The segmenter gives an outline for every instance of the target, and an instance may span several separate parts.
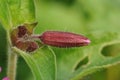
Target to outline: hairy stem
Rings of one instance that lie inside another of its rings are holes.
[[[17,54],[13,53],[15,52],[10,49],[8,52],[8,66],[7,75],[10,80],[15,80],[16,76],[16,72],[17,64],[17,57],[18,59]]]

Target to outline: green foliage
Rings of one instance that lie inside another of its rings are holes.
[[[55,30],[70,31],[78,33],[82,33],[89,37],[90,40],[91,38],[91,44],[87,47],[80,48],[66,49],[59,49],[53,48],[56,54],[57,64],[57,80],[77,80],[81,79],[87,75],[97,71],[101,69],[101,68],[105,68],[113,65],[119,63],[120,59],[120,55],[118,55],[115,57],[107,57],[102,55],[101,52],[104,47],[109,45],[116,44],[120,43],[119,38],[120,40],[119,32],[120,26],[119,22],[115,22],[115,21],[119,21],[119,17],[120,17],[117,11],[119,10],[118,6],[114,7],[116,3],[112,4],[112,1],[106,1],[100,0],[96,1],[92,0],[88,1],[82,0],[83,1],[78,0],[75,4],[70,7],[63,5],[53,5],[54,3],[45,4],[43,1],[43,4],[39,8],[37,17],[40,22],[36,30],[36,34],[37,33],[48,30]],[[77,66],[78,66],[87,56],[88,60],[87,64],[82,65],[78,67]],[[109,6],[111,8],[112,6],[112,11],[110,8],[109,10]],[[42,13],[41,14],[41,15],[38,14]],[[76,69],[75,69],[76,67],[78,68]]]
[[[29,23],[34,22],[35,18],[35,12],[34,1],[32,0],[0,0],[0,11],[1,9],[0,14],[0,20],[4,26],[5,29],[8,30],[12,28],[13,27],[15,27],[21,24],[25,23]]]
[[[3,28],[1,24],[0,25],[0,66],[5,68],[2,69],[2,73],[0,73],[0,78],[1,80],[3,76],[5,76],[6,70],[6,66],[7,60],[6,62],[7,56],[6,58],[7,54],[6,56],[7,48],[7,42],[5,30]]]
[[[91,74],[100,70],[104,68],[108,68],[108,72],[110,73],[105,80],[113,80],[111,79],[110,78],[112,73],[110,71],[109,67],[119,63],[120,62],[120,58],[119,45],[114,48],[118,48],[117,55],[115,56],[112,55],[110,56],[103,55],[106,54],[110,54],[114,50],[113,47],[111,49],[107,49],[105,47],[108,46],[120,43],[120,31],[119,33],[120,25],[119,21],[120,17],[120,13],[119,9],[120,1],[118,0],[113,0],[115,1],[109,0],[86,0],[81,0],[69,1],[70,5],[66,4],[62,4],[67,3],[61,0],[62,3],[60,3],[55,0],[56,1],[51,0],[49,1],[35,0],[35,3],[34,2],[33,0],[0,0],[0,20],[3,25],[5,29],[10,29],[14,26],[16,26],[25,23],[30,23],[35,22],[35,13],[36,15],[36,20],[38,24],[35,30],[35,33],[39,34],[47,30],[54,30],[65,31],[74,32],[76,33],[83,34],[88,37],[91,41],[91,44],[88,46],[77,48],[63,48],[65,49],[50,47],[41,47],[36,51],[30,54],[22,51],[16,48],[12,48],[19,53],[26,62],[30,68],[34,76],[35,80],[78,80],[85,79],[87,75]],[[86,79],[89,80],[98,80],[98,76],[96,75],[95,74],[94,79]],[[100,79],[104,80],[105,76],[104,76]],[[120,79],[119,76],[116,76],[118,80]],[[104,48],[106,49],[105,53],[103,51]],[[85,61],[84,65],[81,63]],[[84,60],[88,58],[88,61]],[[113,52],[112,54],[116,53],[117,52]],[[29,77],[28,80],[30,80]],[[35,7],[34,6],[36,3]],[[0,45],[2,44],[1,42]],[[118,69],[120,68],[115,68]]]
[[[13,49],[20,54],[25,60],[31,69],[32,73],[34,74],[35,80],[49,80],[47,79],[51,80],[55,80],[56,76],[55,78],[56,72],[56,70],[55,65],[56,67],[55,62],[56,62],[55,57],[51,49],[47,48],[48,47],[44,47],[39,49],[35,52],[30,54],[28,53],[26,53],[16,48]]]

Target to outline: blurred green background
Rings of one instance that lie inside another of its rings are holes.
[[[38,24],[35,30],[35,33],[39,34],[47,30],[53,30],[66,31],[84,34],[85,35],[89,35],[90,33],[94,33],[96,34],[100,32],[119,32],[120,28],[120,0],[35,0],[36,4],[36,21],[38,21]],[[97,72],[94,73],[83,78],[83,80],[120,80],[120,75],[119,77],[120,71],[120,64],[117,64],[117,65],[110,67],[106,69],[102,69]],[[0,80],[4,76],[6,76],[5,72],[6,72],[7,59],[6,50],[6,44],[7,44],[6,40],[6,36],[5,31],[2,26],[1,24],[0,27],[0,66],[4,67],[2,73],[0,73]],[[17,69],[18,71],[16,80],[33,80],[33,77],[31,72],[24,60],[20,57],[18,61],[18,67]],[[111,56],[117,56],[117,55],[120,51],[120,44],[115,44],[113,45],[107,46],[103,48],[102,53],[103,55],[108,57]]]

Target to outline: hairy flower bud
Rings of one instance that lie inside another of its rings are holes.
[[[33,23],[35,24],[24,24],[19,26],[11,31],[11,41],[13,45],[14,46],[15,46],[20,49],[24,51],[31,52],[35,51],[40,45],[41,47],[41,43],[46,45],[50,45],[51,46],[64,48],[75,47],[85,46],[89,44],[90,42],[90,40],[82,35],[69,32],[53,31],[47,31],[45,32],[41,35],[40,36],[38,35],[33,34],[33,32],[34,26],[38,23]],[[36,43],[38,39],[40,40],[40,44],[38,43]]]
[[[90,40],[82,35],[72,33],[68,32],[53,31],[47,31],[45,32],[40,36],[39,37],[42,42],[47,45],[58,47],[64,48],[65,47],[76,47],[85,46],[89,44],[90,42]]]

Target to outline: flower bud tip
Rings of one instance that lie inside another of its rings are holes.
[[[89,44],[92,42],[88,39],[83,41],[86,43]]]

